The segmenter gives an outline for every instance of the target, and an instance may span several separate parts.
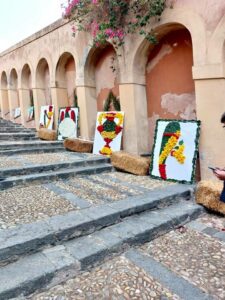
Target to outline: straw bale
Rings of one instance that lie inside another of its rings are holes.
[[[221,201],[220,200],[220,195],[223,188],[223,182],[219,181],[218,182],[214,181],[200,181],[197,186],[196,193],[196,203],[201,204],[210,210],[224,214],[225,214],[225,203]]]
[[[57,136],[57,132],[56,130],[52,130],[44,128],[42,128],[38,130],[38,136],[40,139],[47,140],[56,140]]]
[[[93,148],[93,142],[91,141],[79,139],[72,138],[68,138],[64,140],[64,147],[69,150],[75,152],[91,153]]]
[[[121,170],[137,175],[146,175],[149,173],[150,159],[139,156],[122,151],[117,151],[119,152],[113,152],[111,156],[111,162],[114,167],[120,170]]]

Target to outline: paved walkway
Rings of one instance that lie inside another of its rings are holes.
[[[26,299],[45,300],[65,300],[67,299],[84,300],[97,299],[95,300],[122,299],[131,300],[142,299],[159,299],[163,300],[170,299],[184,299],[188,300],[215,299],[225,300],[225,239],[223,240],[221,236],[225,237],[224,229],[225,225],[225,218],[206,214],[195,221],[193,221],[186,225],[170,232],[140,247],[134,248],[105,262],[99,266],[71,279],[44,292],[33,295]],[[220,233],[220,237],[215,236],[216,233]],[[216,230],[212,236],[213,229]]]
[[[205,214],[186,224],[187,218],[185,216],[185,224],[177,227],[168,233],[160,236],[152,241],[136,247],[124,247],[124,250],[106,257],[101,264],[78,273],[76,268],[68,273],[70,279],[64,278],[64,283],[56,286],[48,286],[44,291],[38,290],[35,294],[17,299],[53,300],[118,300],[157,299],[161,300],[176,299],[194,300],[211,299],[225,300],[225,218],[211,214]],[[0,192],[0,231],[15,230],[25,224],[29,224],[38,221],[48,221],[52,216],[75,214],[79,211],[84,212],[90,208],[98,209],[98,206],[119,204],[117,209],[120,209],[120,201],[124,201],[122,209],[126,210],[125,200],[130,205],[142,200],[143,207],[148,203],[140,197],[156,190],[155,197],[159,191],[173,188],[174,184],[152,179],[148,177],[136,176],[119,172],[110,172],[102,174],[86,175],[62,180],[58,180],[44,184],[39,183],[26,186],[13,187]],[[76,154],[65,152],[54,154],[33,154],[15,155],[11,157],[0,157],[0,168],[10,168],[20,166],[44,165],[48,163],[54,163],[91,157],[93,155]],[[127,237],[126,231],[128,227],[137,225],[137,232],[145,229],[140,227],[135,215],[129,224],[129,220],[117,224],[119,219],[115,221],[118,233],[124,222],[124,238]],[[60,251],[64,251],[62,245],[54,247]],[[143,213],[142,220],[146,220],[146,228],[148,221]],[[133,208],[129,208],[128,216],[133,212]],[[46,255],[55,255],[47,250]],[[159,208],[163,208],[163,204],[159,204]],[[162,214],[161,218],[168,216]],[[61,257],[56,259],[60,262]]]

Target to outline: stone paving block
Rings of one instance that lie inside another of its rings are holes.
[[[206,227],[208,228],[205,228],[202,232],[211,236],[214,236],[217,232],[218,234],[218,230],[214,228],[210,227]]]
[[[185,223],[189,222],[191,219],[191,217],[194,218],[198,216],[204,210],[200,206],[195,204],[189,203],[183,201],[179,201],[181,202],[175,205],[172,205],[166,208],[162,211],[161,212],[162,214],[169,215],[173,221],[173,225],[175,226],[179,224],[184,222]]]
[[[138,251],[130,250],[124,255],[129,259],[138,266],[146,271],[149,275],[153,277],[157,280],[164,286],[184,300],[214,300],[211,296],[206,294],[201,290],[184,279],[178,276],[174,273],[152,258],[152,257],[144,255]]]
[[[208,227],[206,226],[208,225],[199,222],[197,221],[192,221],[190,222],[189,222],[186,226],[190,228],[191,229],[195,230],[199,232],[201,232]]]
[[[0,276],[0,300],[4,300],[19,296],[20,294],[27,295],[41,288],[49,283],[52,279],[56,270],[55,266],[42,254],[38,253],[31,256],[26,257],[1,269]]]
[[[100,239],[104,244],[106,244],[109,249],[111,249],[111,251],[115,250],[118,251],[118,249],[122,247],[123,241],[123,239],[118,236],[112,231],[110,227],[108,227],[94,233],[96,239]]]
[[[93,223],[95,227],[103,227],[111,225],[120,220],[120,212],[115,210],[108,205],[101,205],[103,206],[92,207],[82,211],[82,213],[92,219]]]
[[[95,230],[94,221],[89,216],[84,214],[77,211],[73,211],[64,215],[56,216],[49,218],[46,222],[54,231],[55,237],[56,235],[57,240],[61,241],[62,240],[67,240],[71,238],[76,237],[89,232],[93,232]]]
[[[107,245],[106,245],[101,241],[93,236],[88,236],[86,237],[80,238],[76,240],[67,242],[64,244],[66,248],[73,257],[79,261],[81,265],[81,269],[84,269],[98,261],[99,263],[106,256],[109,251]]]
[[[73,266],[77,268],[78,271],[80,268],[80,266],[77,260],[74,259],[66,249],[65,246],[61,245],[59,245],[52,248],[47,249],[42,251],[42,254],[46,256],[51,263],[55,266],[56,270],[60,270],[69,267],[71,267],[71,265],[75,265]]]
[[[75,196],[73,193],[66,192],[63,194],[61,194],[62,197],[69,201],[76,206],[82,209],[90,207],[92,205],[89,202],[84,200],[80,198]]]
[[[42,222],[38,222],[30,224],[26,224],[9,229],[4,230],[0,230],[0,262],[7,260],[12,260],[23,254],[26,254],[31,252],[36,251],[47,244],[52,244],[55,242],[54,233],[50,226],[43,221]]]
[[[217,233],[213,235],[215,237],[221,240],[221,241],[225,242],[225,232],[217,232]]]

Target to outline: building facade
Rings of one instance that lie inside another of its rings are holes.
[[[64,20],[59,20],[0,54],[0,100],[1,116],[6,119],[21,123],[26,127],[39,127],[40,106],[44,105],[53,104],[55,108],[55,126],[57,126],[59,108],[74,104],[76,94],[80,111],[80,133],[82,138],[93,139],[97,111],[101,111],[110,89],[120,100],[121,110],[125,112],[125,119],[123,141],[123,149],[133,153],[148,153],[151,149],[153,142],[155,123],[158,118],[181,119],[197,119],[202,121],[199,156],[201,173],[201,178],[208,178],[211,174],[207,166],[224,166],[225,162],[221,152],[223,148],[225,135],[220,124],[220,116],[225,110],[225,0],[176,0],[172,8],[168,8],[164,11],[160,20],[153,20],[151,25],[158,37],[158,44],[152,45],[139,35],[126,36],[124,46],[120,49],[116,50],[110,42],[103,47],[92,48],[89,33],[79,32],[72,38],[71,23]],[[33,103],[35,108],[35,117],[33,121],[28,120],[27,110]],[[21,117],[15,119],[12,113],[19,106],[21,110]]]

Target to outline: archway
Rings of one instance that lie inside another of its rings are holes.
[[[95,68],[94,74],[95,78],[96,89],[97,109],[98,111],[102,111],[106,108],[107,104],[106,102],[110,92],[112,92],[115,97],[119,98],[118,72],[118,67],[116,53],[112,45],[108,45],[101,53],[94,64]],[[107,109],[116,110],[111,103],[111,107],[107,107]]]
[[[59,106],[75,106],[76,104],[76,69],[75,60],[72,54],[68,52],[64,52],[60,57],[57,64],[56,71],[56,86],[58,90],[60,101]]]
[[[10,118],[14,121],[18,123],[20,123],[21,119],[20,104],[19,98],[18,83],[18,76],[17,72],[14,67],[10,73],[9,79],[8,92],[9,104],[10,114]]]
[[[38,97],[37,101],[39,105],[51,105],[52,103],[51,93],[50,84],[50,78],[49,65],[46,59],[44,58],[42,58],[39,62],[37,66],[36,73],[36,87],[39,91],[38,93]]]
[[[21,102],[22,118],[23,124],[27,127],[35,127],[34,107],[33,93],[32,86],[32,78],[30,66],[27,64],[25,64],[22,69],[21,76],[21,87],[20,94]]]
[[[1,114],[3,118],[8,119],[10,118],[9,104],[8,95],[8,83],[7,76],[5,71],[3,71],[1,75],[1,87],[0,94],[1,110]]]
[[[149,132],[150,146],[152,146],[154,134],[155,124],[156,120],[161,118],[166,119],[196,119],[196,111],[195,90],[194,81],[192,77],[193,56],[191,35],[185,27],[176,25],[165,32],[159,37],[159,43],[153,47],[149,48],[148,52],[146,68],[146,89],[148,114]]]

